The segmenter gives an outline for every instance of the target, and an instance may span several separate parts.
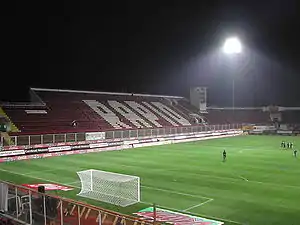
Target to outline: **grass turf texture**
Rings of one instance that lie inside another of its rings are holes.
[[[189,143],[149,147],[128,150],[65,156],[27,161],[22,161],[0,164],[0,179],[21,184],[26,183],[53,182],[81,187],[75,172],[87,169],[96,169],[139,176],[141,180],[141,197],[143,202],[148,202],[155,203],[161,206],[178,210],[186,210],[194,214],[209,218],[223,220],[225,224],[276,225],[296,225],[300,223],[300,159],[294,158],[291,150],[281,150],[280,145],[282,140],[293,142],[296,149],[300,144],[300,137],[258,136],[238,136],[240,137],[209,140]],[[61,191],[57,194],[124,213],[130,214],[148,206],[146,203],[141,203],[124,208],[78,197],[79,188],[66,192]],[[222,152],[225,148],[227,152],[227,161],[222,163]]]

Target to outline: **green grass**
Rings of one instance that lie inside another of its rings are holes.
[[[300,159],[294,158],[291,150],[281,150],[279,146],[282,140],[293,141],[296,149],[300,144],[300,137],[256,136],[241,136],[239,137],[219,139],[188,143],[141,148],[129,150],[65,156],[27,161],[22,161],[0,164],[0,179],[14,182],[19,184],[51,181],[64,184],[72,183],[78,181],[76,171],[88,169],[96,169],[139,176],[141,180],[142,201],[155,203],[164,207],[179,210],[184,210],[209,200],[214,199],[207,203],[189,210],[191,213],[209,218],[223,220],[225,224],[270,225],[300,225]],[[148,204],[142,203],[129,207],[123,208],[82,198],[76,196],[79,189],[67,192],[58,192],[63,196],[73,198],[110,209],[130,214],[136,212],[140,209],[145,208]],[[222,150],[227,149],[228,157],[227,162],[222,162]]]

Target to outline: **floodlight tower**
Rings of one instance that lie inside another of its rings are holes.
[[[223,51],[225,54],[226,55],[233,58],[232,60],[236,60],[237,56],[242,53],[242,45],[240,41],[237,37],[230,37],[225,40],[223,47]],[[232,105],[233,111],[235,108],[235,75],[233,75],[232,82]],[[233,61],[232,63],[234,63]]]

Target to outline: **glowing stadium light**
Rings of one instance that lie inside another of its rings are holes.
[[[242,52],[242,45],[240,41],[237,37],[233,37],[226,39],[226,40],[223,47],[223,52],[227,54],[238,54]]]
[[[237,37],[231,37],[226,39],[224,44],[223,47],[223,52],[227,55],[236,55],[241,53],[242,51],[242,45],[240,41]],[[232,82],[232,109],[235,110],[235,78],[233,75]],[[237,57],[233,57],[236,59],[233,61],[236,61]],[[232,59],[234,58],[229,57]]]

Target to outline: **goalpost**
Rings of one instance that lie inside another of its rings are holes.
[[[124,207],[140,202],[140,178],[136,176],[133,176],[115,173],[103,171],[90,169],[90,170],[81,171],[77,172],[81,182],[81,190],[78,196],[84,197],[105,202]]]

